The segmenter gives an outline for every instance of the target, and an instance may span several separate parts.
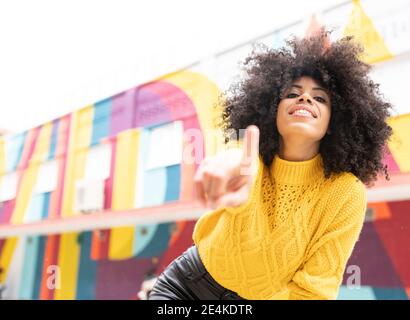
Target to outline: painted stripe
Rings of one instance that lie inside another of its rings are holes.
[[[81,249],[79,266],[77,286],[78,289],[76,299],[81,300],[95,300],[95,291],[97,271],[97,262],[90,259],[91,251],[92,232],[85,232],[81,234]]]
[[[54,300],[71,300],[75,299],[76,295],[77,286],[78,278],[78,273],[80,253],[80,247],[78,239],[79,233],[67,233],[61,235],[60,240],[60,245],[58,255],[58,263],[60,278],[60,287],[55,288]]]
[[[96,300],[111,299],[115,300],[124,299],[136,299],[140,287],[144,276],[152,267],[152,263],[151,259],[142,259],[131,258],[120,262],[116,261],[104,260],[98,263],[97,281],[96,288]]]
[[[25,139],[22,149],[20,159],[18,164],[16,168],[18,169],[17,174],[18,174],[17,189],[17,196],[22,182],[22,172],[27,166],[32,155],[37,139],[39,132],[39,128],[34,128],[36,129],[31,130],[24,135]],[[13,213],[15,209],[16,202],[16,198],[9,201],[3,203],[4,207],[3,212],[2,223],[8,223],[11,221]]]
[[[29,162],[32,158],[33,153],[39,137],[40,131],[40,127],[37,127],[27,132],[25,136],[25,140],[21,155],[20,160],[16,168],[16,170],[21,170],[19,171],[26,169],[29,163]],[[19,190],[19,186],[18,184],[18,188]]]
[[[146,91],[150,92],[149,99],[140,99],[137,110],[142,110],[141,109],[141,103],[145,103],[147,109],[152,108],[152,104],[161,105],[165,108],[166,112],[165,122],[170,122],[196,116],[196,109],[191,100],[182,89],[168,82],[162,81],[156,81],[140,86],[138,93],[138,97],[141,97],[141,91]],[[162,122],[151,121],[145,124],[150,126]],[[162,107],[160,110],[155,109],[155,112],[162,111]],[[158,101],[151,102],[154,98]],[[157,96],[153,98],[152,93]],[[138,111],[137,112],[137,118],[138,116]]]
[[[19,299],[30,300],[34,299],[35,293],[35,280],[37,272],[37,260],[41,258],[40,251],[40,237],[28,237],[22,241],[24,241],[24,262],[22,274],[22,282],[21,280]]]
[[[151,130],[144,128],[140,128],[140,137],[138,155],[138,164],[136,178],[136,189],[135,202],[134,207],[139,208],[144,207],[144,202],[146,191],[144,187],[145,181],[144,182],[145,175],[145,171],[147,159],[148,151],[149,153]]]
[[[195,135],[195,140],[191,139],[184,139],[183,143],[183,147],[184,153],[183,157],[190,157],[189,161],[183,160],[181,163],[181,172],[180,195],[180,201],[189,201],[193,200],[194,196],[193,190],[192,186],[195,173],[200,163],[204,157],[205,151],[203,138],[198,139]],[[183,127],[184,133],[189,132],[188,130],[195,130],[195,133],[200,127],[199,122],[196,115],[189,118],[183,119]]]
[[[51,193],[53,192],[48,192],[43,194],[43,206],[41,209],[41,215],[40,219],[46,219],[49,215],[49,211],[50,205]]]
[[[88,149],[90,144],[92,132],[92,122],[94,110],[91,105],[73,113],[71,122],[69,142],[64,182],[64,186],[63,199],[61,211],[61,216],[66,217],[74,215],[75,187],[75,182],[84,176],[85,164]]]
[[[180,191],[180,186],[181,176],[180,172],[181,166],[179,165],[174,165],[172,166],[168,166],[166,169],[166,188],[164,200],[166,202],[171,201],[175,201],[179,199]]]
[[[49,218],[59,217],[61,214],[61,210],[63,198],[64,190],[64,179],[66,167],[67,159],[68,155],[67,154],[69,140],[69,136],[71,119],[71,115],[60,118],[59,123],[57,141],[55,156],[58,166],[57,188],[52,192],[50,196],[49,213]]]
[[[145,127],[163,124],[172,121],[171,112],[166,103],[162,100],[160,95],[149,89],[154,85],[148,84],[144,84],[138,87],[138,93],[136,97],[136,104],[139,108],[136,108],[134,121],[136,127]]]
[[[31,196],[29,204],[25,216],[24,214],[23,222],[26,223],[34,222],[39,221],[42,219],[45,199],[45,195],[43,194],[39,194],[33,193]]]
[[[40,163],[44,161],[47,155],[49,149],[52,126],[50,122],[43,125],[40,130],[36,145],[32,154],[30,158],[30,164],[24,172],[21,181],[16,199],[16,205],[13,212],[11,219],[11,224],[18,224],[23,223],[25,214],[35,185],[39,170]]]
[[[376,298],[372,288],[367,286],[362,286],[359,288],[349,288],[346,286],[341,286],[339,290],[339,294],[338,295],[337,300],[375,300]]]
[[[25,132],[23,133],[17,134],[9,137],[5,139],[5,168],[8,173],[15,170],[21,158],[26,138],[27,133]]]
[[[138,162],[137,158],[139,141],[139,130],[129,130],[119,134],[117,138],[114,178],[113,184],[112,205],[112,210],[121,210],[133,208],[135,200],[135,191],[136,183],[135,179]],[[133,246],[135,227],[121,227],[112,229],[110,235],[109,258],[114,260],[121,259],[125,259],[131,257],[133,253]]]
[[[121,132],[133,128],[134,111],[136,104],[135,96],[136,94],[136,88],[131,89],[112,97],[112,106],[110,126],[110,135],[114,136]]]
[[[216,127],[214,119],[220,118],[221,110],[218,97],[222,94],[215,83],[203,75],[195,72],[185,70],[169,74],[159,79],[161,81],[172,84],[182,90],[195,107],[201,130],[206,133],[206,130],[214,130]],[[222,144],[223,140],[220,136],[216,136],[212,134],[206,137],[205,145],[206,155],[210,155],[215,154],[218,148],[222,148]]]
[[[7,273],[8,275],[9,268],[17,243],[18,239],[16,238],[9,238],[4,242],[0,258],[0,270],[3,270],[0,274],[0,283],[4,283],[7,278]]]
[[[109,119],[111,113],[111,109],[112,103],[111,99],[106,99],[95,104],[94,109],[93,125],[93,129],[91,141],[91,145],[96,145],[100,143],[101,138],[109,136],[109,128],[110,124]]]
[[[98,230],[94,231],[92,236],[91,253],[91,259],[96,260],[107,259],[108,257],[109,244],[110,234],[110,229],[106,229],[102,230]],[[116,138],[113,137],[109,142],[111,146],[111,155],[110,170],[110,174],[108,178],[105,182],[104,199],[104,209],[111,209],[112,205],[112,199],[113,181],[115,165],[116,147]]]
[[[388,142],[389,149],[393,155],[394,159],[399,167],[401,172],[410,172],[410,163],[409,159],[410,155],[410,144],[409,140],[410,132],[410,114],[408,114],[388,119],[388,124],[392,127],[393,131],[393,136]]]
[[[157,168],[159,169],[154,169],[146,171],[144,177],[144,197],[143,202],[144,206],[153,206],[163,204],[165,201],[166,192],[167,188],[166,183],[167,185],[167,172],[166,168]]]
[[[54,159],[56,154],[58,138],[59,124],[60,123],[59,119],[57,119],[52,122],[52,129],[50,141],[49,151],[46,159],[49,160]]]
[[[134,250],[133,255],[138,257],[144,250],[149,244],[150,242],[155,241],[155,238],[156,232],[159,226],[159,224],[140,224],[142,225],[137,225],[135,228],[135,233],[133,249]]]
[[[40,293],[39,298],[41,300],[50,300],[54,299],[54,288],[50,284],[54,283],[50,279],[51,274],[50,267],[56,266],[58,262],[58,251],[60,239],[60,235],[53,235],[48,237],[44,240],[46,241],[45,246],[44,261],[42,270],[41,275]]]
[[[170,239],[171,231],[170,229],[173,223],[163,223],[159,224],[151,225],[151,234],[148,239],[144,239],[146,230],[150,228],[149,226],[137,226],[136,231],[136,236],[137,242],[144,242],[145,245],[140,247],[140,250],[137,251],[136,256],[139,258],[147,258],[152,257],[159,256],[163,254],[167,248]]]
[[[373,287],[373,291],[375,296],[377,300],[409,300],[407,296],[406,290],[403,288],[385,288]]]
[[[12,299],[19,299],[19,288],[21,283],[21,279],[22,271],[24,263],[24,239],[20,237],[18,240],[12,256],[11,262],[8,268],[9,270],[5,283],[5,289],[3,292],[3,298],[7,300]]]
[[[387,60],[393,58],[393,55],[387,47],[384,40],[375,27],[372,20],[365,12],[360,2],[361,1],[353,1],[353,8],[348,22],[343,32],[343,36],[353,36],[355,40],[363,46],[364,52],[361,58],[365,63],[375,63]]]
[[[192,235],[193,231],[196,221],[187,220],[189,221],[178,222],[175,224],[178,228],[172,232],[170,241],[169,242],[167,250],[160,256],[156,271],[156,274],[160,274],[172,261],[180,255],[188,248],[193,244]]]
[[[4,204],[2,201],[0,204],[0,224],[1,224],[4,218]]]
[[[38,256],[36,262],[35,271],[35,275],[33,293],[33,299],[38,300],[39,300],[40,296],[40,291],[42,279],[42,272],[44,262],[45,250],[45,246],[46,238],[42,235],[39,239],[39,243]]]
[[[2,183],[2,177],[6,172],[6,153],[5,142],[6,144],[4,137],[0,136],[0,183]]]
[[[0,219],[0,223],[7,224],[5,223],[9,223],[13,210],[15,206],[15,199],[14,199],[12,200],[11,200],[3,202],[3,204],[2,215]]]

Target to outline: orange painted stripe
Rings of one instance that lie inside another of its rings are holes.
[[[44,259],[41,282],[39,298],[41,300],[54,300],[54,289],[48,288],[47,284],[48,278],[51,274],[47,273],[49,266],[56,265],[58,264],[58,255],[59,241],[60,235],[52,235],[47,237],[46,246],[45,248]]]
[[[375,202],[371,203],[368,203],[368,207],[374,209],[375,213],[375,219],[377,220],[384,219],[388,219],[392,217],[392,215],[389,207],[387,203],[388,202]]]

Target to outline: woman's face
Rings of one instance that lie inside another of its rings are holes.
[[[299,138],[306,139],[310,141],[320,141],[326,133],[329,124],[331,113],[331,105],[330,96],[325,89],[320,86],[315,80],[307,76],[303,76],[292,83],[292,84],[285,92],[283,97],[278,106],[277,121],[277,127],[279,132],[283,139],[292,138]]]

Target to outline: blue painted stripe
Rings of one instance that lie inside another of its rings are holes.
[[[97,262],[91,259],[91,254],[92,232],[85,232],[80,235],[81,248],[78,277],[77,284],[77,289],[76,300],[94,300],[96,297],[96,286],[97,266]]]
[[[42,275],[43,266],[44,262],[45,247],[46,237],[42,236],[40,236],[38,242],[38,254],[35,265],[34,282],[33,295],[33,299],[38,300],[39,300],[40,294]]]
[[[343,285],[340,288],[337,300],[375,300],[376,298],[372,287],[366,286],[362,286],[359,288],[352,287],[348,287]]]
[[[29,300],[33,299],[33,293],[35,285],[35,273],[37,265],[37,259],[39,252],[39,237],[29,237],[25,239],[24,258],[23,268],[22,272],[22,276],[19,293],[19,298]]]
[[[149,129],[141,128],[140,132],[138,148],[138,161],[137,176],[136,187],[138,192],[136,196],[136,207],[144,207],[144,201],[146,192],[145,187],[145,183],[144,181],[147,164],[147,160],[149,149],[149,145],[151,133]]]
[[[144,206],[152,206],[159,205],[163,204],[165,200],[166,190],[166,180],[167,175],[166,168],[159,168],[146,171],[144,177],[144,186],[143,184],[144,192],[144,197],[143,202]]]
[[[27,132],[23,132],[25,133],[22,133],[6,137],[5,142],[5,163],[6,171],[8,172],[15,171],[16,168],[20,160],[24,146],[25,139],[27,135]]]
[[[166,169],[166,187],[165,202],[170,201],[174,201],[179,199],[180,191],[180,174],[181,170],[180,169],[180,165],[178,164],[179,165],[168,166]]]
[[[133,256],[137,256],[148,246],[151,241],[153,241],[153,237],[154,237],[158,228],[159,224],[142,224],[136,226],[133,247]]]
[[[43,214],[45,197],[43,193],[33,193],[30,199],[29,204],[26,210],[25,216],[23,221],[27,223],[32,222],[40,221],[42,218]]]
[[[55,120],[53,123],[52,131],[51,135],[50,144],[48,155],[46,159],[48,160],[53,159],[55,158],[56,146],[57,146],[58,134],[59,120]]]
[[[171,234],[171,229],[172,223],[162,223],[157,225],[154,233],[150,237],[150,241],[146,243],[144,248],[138,252],[136,256],[139,258],[145,258],[152,257],[160,255],[167,249]],[[143,226],[137,226],[135,240],[138,245],[139,240],[145,236],[141,233]]]
[[[43,207],[41,211],[41,219],[45,219],[48,218],[49,209],[51,194],[51,192],[46,192],[48,193],[44,193]]]
[[[111,99],[107,99],[94,104],[93,128],[92,133],[91,145],[96,145],[100,143],[100,139],[109,135],[109,129],[112,103]]]
[[[375,296],[377,300],[409,300],[406,291],[402,288],[387,288],[373,287],[373,291]]]

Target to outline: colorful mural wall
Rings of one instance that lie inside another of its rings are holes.
[[[192,179],[198,163],[189,163],[182,161],[181,154],[185,144],[182,133],[190,129],[211,128],[213,124],[213,111],[219,92],[215,84],[199,74],[187,71],[182,71],[140,86],[18,135],[8,136],[1,140],[2,153],[1,162],[1,204],[0,223],[11,225],[36,222],[46,219],[63,218],[86,213],[78,210],[81,187],[95,203],[97,209],[115,211],[159,205],[172,201],[189,201],[192,197]],[[111,228],[106,230],[32,237],[0,239],[0,282],[19,287],[11,289],[17,298],[30,299],[73,299],[136,298],[136,292],[146,274],[163,268],[192,243],[191,235],[195,221],[175,221],[175,222]],[[60,277],[55,289],[50,289],[50,266],[59,266]],[[7,281],[11,271],[20,270],[20,282]],[[214,152],[215,146],[208,140],[200,154]],[[98,204],[98,189],[102,186],[103,201]],[[166,152],[159,158],[158,152]],[[19,250],[22,256],[18,259]]]
[[[192,179],[199,162],[182,162],[182,152],[190,141],[182,134],[190,129],[205,131],[214,128],[218,113],[218,100],[224,81],[217,73],[210,75],[199,66],[166,75],[149,83],[143,84],[22,133],[0,137],[0,227],[41,222],[87,214],[91,211],[108,211],[112,212],[156,206],[178,201],[191,201],[193,196]],[[3,297],[15,299],[137,299],[137,293],[144,278],[151,274],[158,274],[176,257],[192,244],[192,232],[196,221],[173,218],[174,221],[142,224],[57,234],[5,237],[0,234],[0,283]],[[408,299],[410,295],[410,253],[407,245],[410,241],[410,200],[368,203],[368,216],[362,233],[348,266],[359,266],[361,271],[361,287],[352,289],[349,278],[352,270],[346,269],[344,283],[339,294],[339,299]],[[342,34],[355,34],[365,45],[367,62],[374,63],[394,58],[395,52],[391,52],[359,1],[352,1]],[[410,113],[389,119],[395,137],[389,143],[385,161],[394,176],[408,176],[410,172]],[[202,149],[196,149],[198,159],[214,153],[220,145],[219,137],[205,136]],[[214,63],[224,70],[224,61],[222,57]],[[278,34],[273,34],[269,41],[277,44]],[[317,21],[312,20],[308,32],[312,32]],[[228,73],[235,74],[239,71],[234,67]]]

